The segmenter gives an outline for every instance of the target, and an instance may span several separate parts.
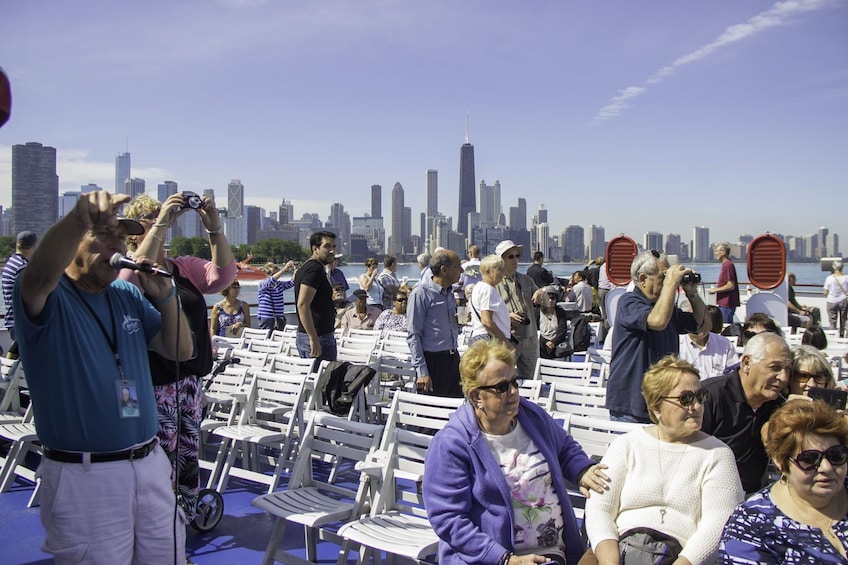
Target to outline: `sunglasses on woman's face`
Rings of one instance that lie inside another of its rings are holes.
[[[814,373],[803,371],[797,371],[790,374],[790,378],[799,383],[805,383],[812,379],[814,380],[815,384],[824,387],[830,383],[830,376],[826,373]]]
[[[507,381],[503,381],[495,385],[491,385],[481,386],[476,389],[481,390],[485,390],[498,393],[499,394],[504,394],[509,391],[510,387],[520,388],[521,382],[522,384],[522,379],[518,378],[514,378]]]
[[[818,469],[824,457],[835,467],[845,465],[848,460],[848,447],[841,445],[834,445],[824,451],[816,450],[808,450],[802,451],[794,458],[790,458],[800,470],[807,472]]]
[[[677,396],[666,396],[661,398],[668,400],[677,400],[680,405],[684,407],[689,407],[694,404],[696,400],[699,403],[703,404],[705,400],[710,397],[709,391],[705,389],[701,389],[696,392],[689,390],[684,390]]]
[[[395,301],[400,302],[407,302],[407,297],[397,297],[395,300]]]

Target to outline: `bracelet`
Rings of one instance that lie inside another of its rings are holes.
[[[148,300],[155,305],[160,306],[166,305],[174,299],[176,295],[176,286],[171,286],[171,292],[165,299],[161,300],[156,299],[149,295],[147,295]]]
[[[213,235],[217,234],[221,231],[222,227],[223,226],[219,226],[219,227],[213,230],[206,229],[207,234],[209,235]]]
[[[162,222],[157,222],[152,225],[152,227],[169,227],[168,223]]]
[[[507,551],[503,556],[498,564],[503,565],[507,565],[513,555],[513,551]]]

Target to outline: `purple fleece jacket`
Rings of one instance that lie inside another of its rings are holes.
[[[467,403],[461,406],[442,430],[437,433],[427,451],[423,484],[423,493],[429,521],[439,537],[439,563],[443,565],[456,563],[497,564],[506,552],[513,550],[513,533],[514,517],[511,497],[505,477],[479,430],[472,406]],[[547,413],[536,405],[521,398],[518,418],[523,428],[535,443],[548,463],[555,488],[562,508],[564,523],[563,537],[568,565],[576,564],[585,551],[571,504],[566,491],[565,479],[576,484],[582,471],[595,463],[583,451],[579,444]]]

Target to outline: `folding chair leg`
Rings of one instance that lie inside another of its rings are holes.
[[[208,480],[206,488],[212,489],[215,488],[217,482],[222,470],[224,461],[229,452],[229,446],[230,440],[227,438],[222,438],[219,447],[213,467]]]
[[[40,506],[40,494],[41,480],[40,478],[36,480],[36,485],[27,504],[27,508],[31,508],[35,507]]]
[[[263,558],[262,565],[272,565],[276,562],[275,558],[277,550],[282,542],[287,525],[287,520],[280,518],[276,518],[266,550],[265,554]]]
[[[306,553],[307,561],[312,562],[317,562],[317,544],[316,540],[317,530],[311,527],[305,527],[305,535]]]
[[[0,473],[0,493],[4,493],[9,491],[14,483],[16,475],[15,470],[18,465],[22,465],[29,450],[30,444],[27,442],[15,441],[7,456],[5,465]]]
[[[225,492],[230,472],[233,466],[238,453],[238,445],[241,441],[233,441],[228,454],[227,458],[220,475],[216,489],[220,493]]]

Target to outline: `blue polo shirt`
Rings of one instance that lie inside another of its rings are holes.
[[[679,334],[697,331],[697,325],[693,315],[676,308],[666,328],[661,331],[649,330],[647,324],[647,319],[654,306],[637,286],[632,292],[627,292],[619,298],[613,333],[612,357],[608,382],[606,407],[608,410],[625,413],[645,420],[649,418],[646,404],[641,392],[641,384],[644,373],[654,364],[667,354],[679,354]]]

